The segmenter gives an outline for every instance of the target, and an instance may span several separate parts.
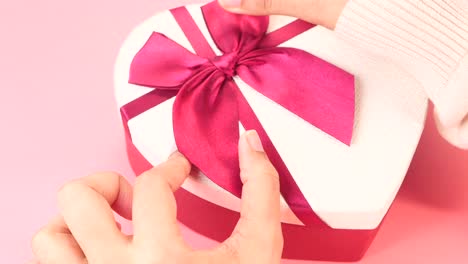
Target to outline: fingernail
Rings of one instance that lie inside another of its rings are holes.
[[[258,134],[255,130],[250,130],[252,131],[248,131],[246,135],[248,143],[251,148],[252,149],[259,152],[264,152],[264,149],[261,141]]]
[[[178,151],[176,151],[172,153],[168,158],[168,160],[184,156]]]
[[[221,3],[226,7],[232,8],[236,8],[241,7],[241,4],[242,0],[220,0]]]

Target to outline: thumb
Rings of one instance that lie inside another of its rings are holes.
[[[285,15],[299,18],[314,24],[321,25],[333,29],[345,5],[348,0],[330,0],[326,1],[320,0],[218,0],[221,6],[232,12],[244,14],[257,15]]]
[[[241,179],[243,183],[241,210],[241,217],[231,237],[223,243],[221,249],[228,252],[236,252],[235,255],[250,256],[255,256],[259,263],[276,263],[276,261],[271,261],[271,258],[280,260],[283,244],[283,239],[281,230],[280,213],[280,191],[278,174],[265,153],[258,135],[256,131],[248,131],[241,136],[239,144],[239,153],[241,173]],[[264,258],[266,261],[259,261]]]
[[[262,226],[266,223],[280,223],[280,196],[279,177],[276,170],[269,160],[264,150],[260,139],[256,131],[248,131],[240,138],[239,147],[239,155],[241,174],[241,179],[243,184],[242,199],[241,217],[255,222]]]

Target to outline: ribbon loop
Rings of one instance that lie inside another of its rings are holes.
[[[150,37],[144,46],[136,55],[133,60],[130,72],[129,82],[134,84],[162,89],[165,88],[179,88],[190,78],[199,71],[208,61],[207,59],[197,56],[180,45],[162,34],[154,32]]]

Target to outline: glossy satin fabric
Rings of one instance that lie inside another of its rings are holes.
[[[224,10],[214,1],[201,8],[212,39],[223,55],[216,56],[194,24],[185,9],[173,12],[182,29],[190,41],[197,54],[192,53],[174,41],[159,33],[153,33],[147,42],[134,58],[130,72],[130,83],[155,88],[153,95],[160,96],[159,102],[176,95],[173,110],[173,125],[175,138],[178,149],[182,153],[211,180],[226,190],[240,197],[242,186],[240,181],[238,159],[239,122],[253,124],[245,128],[253,127],[258,128],[267,153],[280,174],[286,181],[282,181],[282,193],[291,208],[305,224],[315,222],[308,219],[307,214],[313,214],[300,190],[295,186],[288,170],[258,121],[233,79],[237,75],[252,88],[301,118],[344,143],[350,145],[354,120],[354,77],[340,69],[302,50],[291,48],[276,47],[278,43],[267,33],[269,18],[230,14]],[[275,33],[286,39],[293,37],[290,31],[282,31]],[[149,107],[140,101],[135,111],[140,113]]]

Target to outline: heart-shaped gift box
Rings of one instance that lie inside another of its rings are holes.
[[[280,174],[282,198],[282,217],[285,242],[284,258],[342,261],[359,260],[367,250],[392,203],[405,176],[422,133],[428,102],[419,84],[395,66],[362,55],[360,50],[341,41],[328,30],[285,16],[256,17],[236,15],[224,11],[216,1],[208,4],[186,6],[158,13],[136,28],[122,46],[115,68],[115,92],[125,128],[129,158],[136,173],[140,173],[163,161],[178,148],[202,171],[197,175],[189,178],[176,195],[179,207],[178,217],[181,222],[198,232],[220,241],[228,237],[239,217],[241,187],[238,172],[236,145],[239,133],[246,129],[257,129],[268,154]]]

